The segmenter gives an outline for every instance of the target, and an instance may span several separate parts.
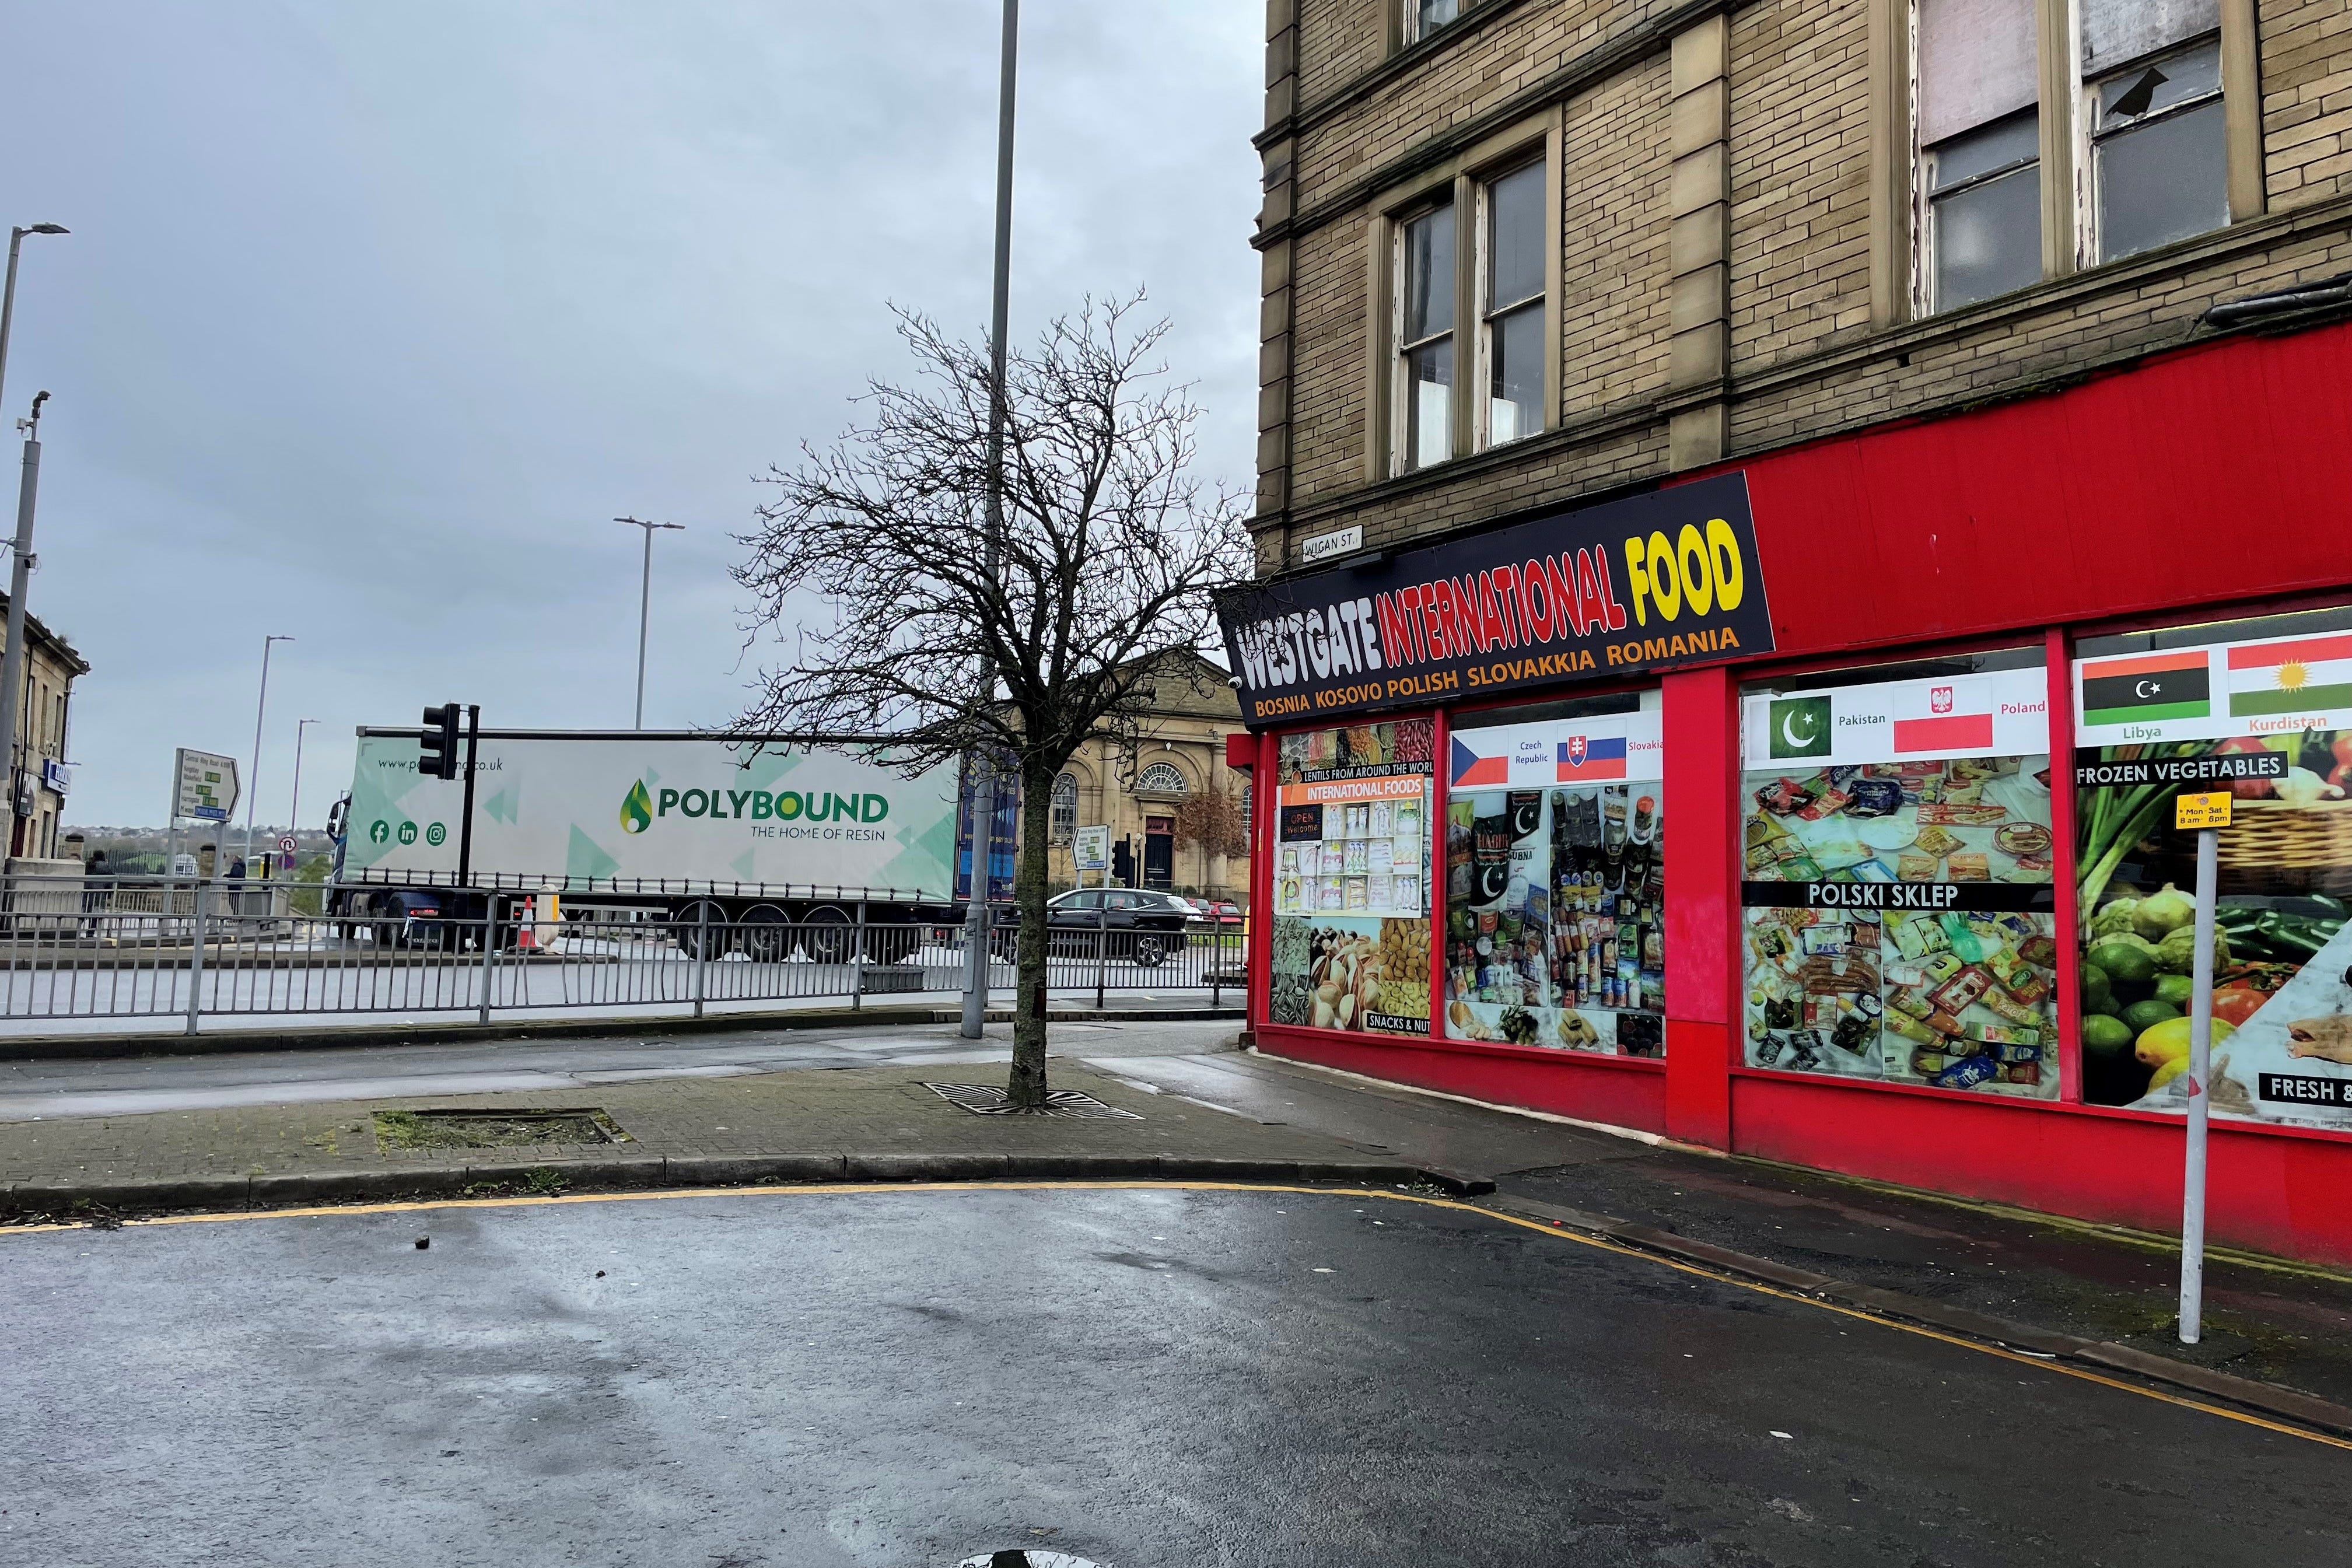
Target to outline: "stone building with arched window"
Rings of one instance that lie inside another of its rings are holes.
[[[1115,865],[1111,881],[1246,902],[1248,890],[1247,821],[1249,778],[1225,767],[1225,736],[1243,731],[1238,700],[1225,669],[1196,655],[1172,655],[1155,684],[1155,704],[1131,750],[1108,742],[1089,742],[1057,779],[1052,798],[1049,878],[1056,889],[1078,885],[1072,842],[1078,827],[1108,826]]]

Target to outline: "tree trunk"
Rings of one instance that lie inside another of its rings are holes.
[[[1048,841],[1051,826],[1051,795],[1056,770],[1024,773],[1014,896],[1018,922],[1017,984],[1013,1059],[1008,1085],[1008,1100],[1015,1107],[1043,1108],[1047,1092],[1046,1055],[1048,925],[1046,914]]]

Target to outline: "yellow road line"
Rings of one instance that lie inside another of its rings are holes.
[[[1652,1253],[1572,1229],[1565,1225],[1527,1218],[1455,1199],[1381,1190],[1174,1179],[1112,1180],[1008,1179],[991,1181],[782,1184],[411,1201],[160,1216],[125,1222],[124,1228],[303,1217],[414,1213],[442,1209],[503,1208],[712,1197],[835,1195],[917,1192],[1119,1190],[1217,1191],[1294,1194],[1326,1197],[1376,1198],[1470,1214],[1756,1293],[2280,1434],[2352,1452],[2352,1441],[2103,1374]],[[87,1228],[79,1225],[0,1226],[0,1237]]]

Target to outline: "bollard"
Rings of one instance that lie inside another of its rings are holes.
[[[697,943],[694,955],[696,963],[694,975],[693,1016],[698,1019],[704,1016],[706,979],[709,961],[709,903],[707,900],[698,903]]]
[[[484,927],[481,941],[480,986],[478,1009],[478,1021],[486,1026],[490,1019],[496,945],[496,929],[499,896],[494,892],[486,896]]]
[[[1096,1005],[1098,1011],[1105,1008],[1107,956],[1107,911],[1102,902],[1097,905],[1097,953]]]
[[[189,993],[186,1013],[185,1034],[192,1037],[198,1033],[201,1005],[206,893],[207,889],[201,882],[192,888],[192,949],[189,971]]]
[[[863,900],[857,904],[853,952],[851,957],[853,967],[852,1010],[862,1010],[863,973],[866,962],[866,946],[867,918],[867,905]]]

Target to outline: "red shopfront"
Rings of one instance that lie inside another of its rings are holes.
[[[1817,1167],[2158,1230],[2178,1224],[2186,968],[2184,845],[2165,826],[2174,789],[2229,784],[2246,825],[2225,841],[2218,1017],[2210,1226],[2216,1239],[2307,1258],[2352,1259],[2352,326],[2202,345],[2029,401],[1791,448],[1630,500],[1532,520],[1245,592],[1226,606],[1257,802],[1252,1021],[1261,1048],[1362,1073]]]

